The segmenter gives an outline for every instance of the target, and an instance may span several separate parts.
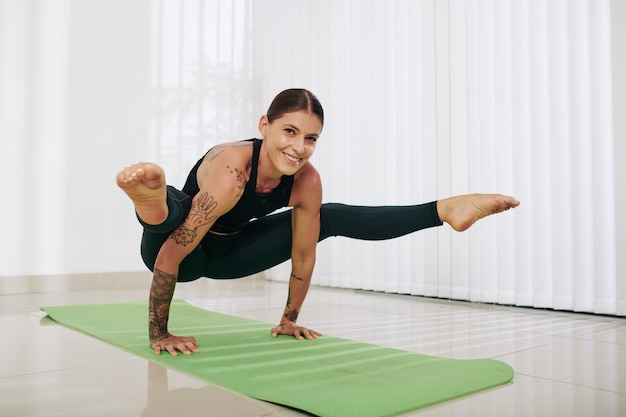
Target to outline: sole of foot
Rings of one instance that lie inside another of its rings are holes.
[[[126,167],[118,173],[116,180],[118,186],[127,194],[134,204],[137,214],[145,223],[154,225],[162,223],[167,217],[168,212],[166,200],[167,193],[166,188],[165,175],[163,169],[157,165],[152,163],[141,162]]]
[[[456,231],[465,231],[480,219],[491,215],[503,212],[520,205],[519,201],[512,197],[499,194],[469,194],[446,199],[438,201],[438,210],[441,220],[447,223]]]

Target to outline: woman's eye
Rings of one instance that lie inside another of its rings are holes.
[[[315,137],[307,137],[306,139],[311,142],[315,142],[313,143],[317,142],[317,138]]]
[[[295,131],[294,130],[290,128],[286,128],[285,131],[287,133],[291,135],[295,134]]]

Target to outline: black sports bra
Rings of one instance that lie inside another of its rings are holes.
[[[222,234],[232,234],[240,232],[250,220],[264,216],[280,208],[288,206],[294,178],[293,176],[283,176],[278,186],[267,194],[256,194],[256,188],[258,161],[263,140],[259,139],[248,139],[248,141],[253,143],[252,165],[249,180],[246,184],[243,194],[238,202],[231,210],[220,217],[211,228],[211,231]],[[189,174],[182,191],[193,197],[199,192],[199,188],[197,180],[197,171],[206,154],[195,165]]]

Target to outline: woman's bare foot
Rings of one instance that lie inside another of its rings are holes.
[[[498,194],[468,194],[445,199],[437,201],[437,208],[439,216],[442,221],[448,223],[455,231],[462,231],[466,230],[481,218],[517,207],[521,203],[514,198]]]
[[[126,167],[118,173],[116,180],[119,187],[130,197],[134,204],[137,214],[142,220],[148,224],[155,225],[160,224],[166,220],[168,213],[166,198],[167,193],[166,188],[165,175],[163,169],[155,164],[142,162]]]

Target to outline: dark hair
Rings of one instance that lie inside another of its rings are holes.
[[[314,94],[305,89],[287,89],[278,94],[273,100],[266,114],[267,118],[270,123],[276,119],[282,117],[285,113],[300,111],[307,111],[318,116],[322,124],[324,123],[324,115],[322,105]]]

